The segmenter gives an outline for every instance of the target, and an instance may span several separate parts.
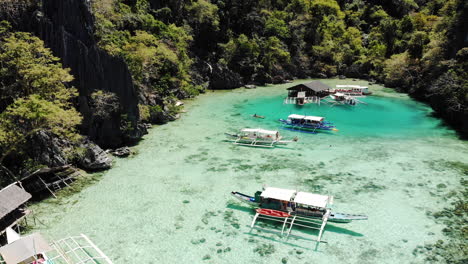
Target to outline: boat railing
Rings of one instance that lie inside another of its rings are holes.
[[[81,236],[76,236],[68,237],[54,242],[50,245],[54,250],[47,252],[50,260],[57,264],[63,263],[70,264],[77,264],[92,263],[97,264],[101,263],[112,264],[113,262],[84,234],[79,235]]]
[[[283,223],[281,233],[282,236],[286,233],[287,238],[291,233],[293,226],[298,226],[315,230],[319,230],[318,238],[313,240],[319,243],[328,243],[325,241],[321,240],[323,233],[329,217],[330,217],[331,211],[327,210],[321,219],[312,219],[295,214],[292,214],[281,211],[273,210],[266,210],[267,212],[263,212],[266,211],[258,208],[250,226],[252,230],[254,228],[255,224],[258,219],[263,219],[271,221]]]

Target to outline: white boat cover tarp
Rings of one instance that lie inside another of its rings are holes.
[[[287,117],[290,119],[302,119],[312,121],[321,121],[325,118],[322,117],[314,116],[308,116],[302,115],[292,114]]]
[[[279,200],[290,201],[296,192],[296,190],[283,189],[279,188],[272,187],[268,187],[261,193],[261,197],[266,198],[270,198]]]
[[[362,89],[366,89],[369,88],[365,86],[353,85],[336,85],[337,88],[353,88]]]
[[[245,128],[247,129],[242,129],[241,132],[248,133],[257,133],[267,135],[275,135],[279,132],[278,131],[274,131],[261,129],[259,128],[253,129]]]
[[[25,260],[40,253],[43,253],[52,250],[45,239],[38,233],[34,233],[34,234],[27,236],[15,241],[0,248],[0,254],[4,260],[6,264],[16,264]]]
[[[327,208],[326,207],[329,201],[330,196],[316,194],[304,192],[298,192],[294,198],[294,202],[307,205],[323,208]]]
[[[324,118],[323,117],[313,116],[307,116],[303,119],[305,120],[312,121],[316,121],[318,122],[323,121]]]
[[[288,116],[288,118],[293,119],[304,119],[305,117],[304,115],[292,114]]]

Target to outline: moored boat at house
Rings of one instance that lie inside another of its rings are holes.
[[[368,87],[366,86],[352,85],[336,85],[336,88],[331,91],[334,93],[342,93],[346,95],[353,96],[363,96],[372,94],[368,89]]]
[[[335,104],[340,104],[355,105],[357,104],[357,100],[352,96],[339,92],[330,95],[330,98],[333,99]]]
[[[290,114],[286,120],[280,118],[279,120],[285,128],[297,130],[306,130],[315,134],[317,130],[321,130],[338,131],[330,122],[325,121],[324,117],[313,116],[309,116],[294,114]]]

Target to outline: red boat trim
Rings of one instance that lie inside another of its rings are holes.
[[[290,217],[291,215],[285,212],[280,211],[276,210],[268,209],[256,209],[256,211],[258,214],[275,217],[280,217],[284,218],[286,217]]]

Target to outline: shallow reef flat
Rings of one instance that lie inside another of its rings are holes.
[[[450,207],[462,187],[460,181],[466,177],[465,164],[468,153],[468,144],[458,139],[454,132],[443,126],[440,120],[433,118],[430,108],[405,96],[374,85],[370,87],[378,95],[362,98],[367,105],[361,104],[355,107],[331,107],[327,105],[306,105],[301,108],[282,103],[289,84],[230,91],[208,92],[186,103],[186,110],[181,119],[163,126],[154,127],[139,145],[134,148],[139,154],[127,159],[118,159],[113,169],[105,172],[97,183],[76,194],[63,198],[61,203],[42,203],[34,206],[37,216],[44,224],[35,229],[53,238],[85,232],[116,263],[393,263],[421,263],[428,258],[426,247],[446,238],[443,221],[438,221],[434,214]],[[328,224],[323,239],[329,243],[316,246],[312,240],[317,234],[313,231],[295,228],[288,239],[278,236],[281,226],[265,222],[258,223],[267,230],[250,230],[249,226],[254,212],[229,196],[233,189],[250,195],[261,188],[263,184],[285,188],[291,188],[336,196],[334,209],[338,212],[368,214],[369,220],[346,224]],[[286,138],[299,137],[298,143],[272,149],[264,149],[235,146],[225,141],[224,132],[235,131],[243,127],[278,129]],[[337,126],[339,132],[308,134],[280,129],[277,120],[293,113],[323,116]],[[366,84],[347,80],[323,80],[328,84]],[[267,117],[263,119],[251,118],[254,113]]]

